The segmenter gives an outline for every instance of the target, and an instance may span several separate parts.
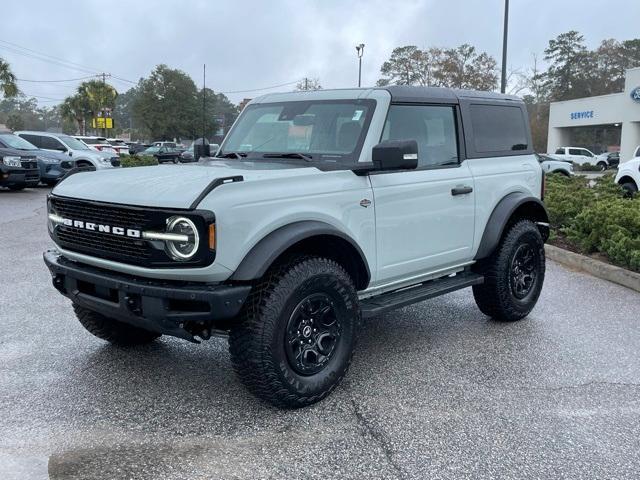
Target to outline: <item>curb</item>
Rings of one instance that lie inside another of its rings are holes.
[[[564,265],[584,271],[598,278],[612,282],[626,287],[640,293],[640,273],[633,272],[629,270],[619,267],[579,254],[551,245],[546,244],[545,247],[545,253],[548,258]]]

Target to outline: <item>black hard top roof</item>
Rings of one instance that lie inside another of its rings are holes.
[[[456,103],[461,99],[469,99],[511,101],[523,102],[520,98],[516,96],[485,91],[467,90],[436,87],[424,87],[400,85],[381,87],[392,95],[392,102],[407,103]]]

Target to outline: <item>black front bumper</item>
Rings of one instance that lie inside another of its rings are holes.
[[[252,287],[248,285],[232,285],[161,281],[127,275],[101,269],[71,261],[63,257],[59,252],[52,250],[44,253],[44,260],[52,275],[54,288],[80,306],[120,321],[148,330],[194,341],[194,335],[206,328],[210,329],[237,316]]]
[[[0,168],[0,186],[19,186],[23,185],[29,187],[34,187],[38,185],[40,181],[40,176],[38,168],[33,169],[15,168],[5,168]]]

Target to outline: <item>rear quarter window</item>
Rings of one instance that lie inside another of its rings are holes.
[[[514,152],[528,150],[528,132],[522,109],[518,106],[471,104],[470,111],[473,133],[473,141],[476,152],[482,154],[497,154],[501,152]]]
[[[18,136],[21,136],[24,140],[28,141],[34,145],[39,148],[44,148],[43,146],[42,137],[36,135],[26,134],[22,134]]]

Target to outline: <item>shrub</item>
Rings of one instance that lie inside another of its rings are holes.
[[[151,156],[127,155],[121,156],[121,165],[123,168],[134,167],[149,166],[158,165],[158,162],[156,158]]]
[[[586,164],[580,164],[573,162],[573,166],[575,171],[602,171],[602,169],[598,166],[585,163]]]
[[[565,178],[558,176],[548,177],[545,201],[549,213],[553,236],[561,235],[579,250],[585,253],[599,252],[606,254],[613,263],[635,270],[640,271],[640,198],[629,199],[624,197],[622,188],[613,182],[613,175],[606,175],[599,179],[590,181],[582,177]]]

